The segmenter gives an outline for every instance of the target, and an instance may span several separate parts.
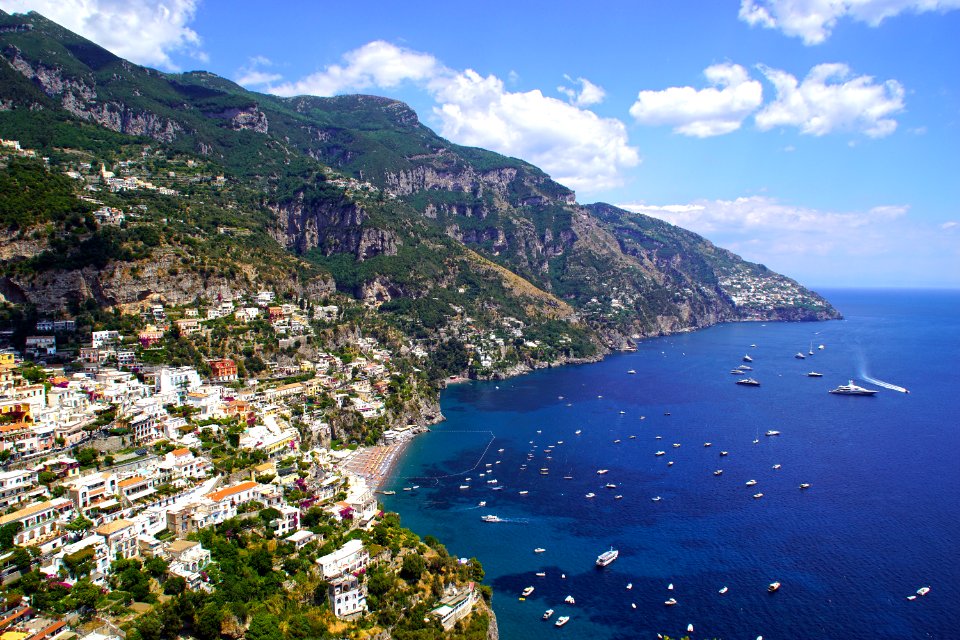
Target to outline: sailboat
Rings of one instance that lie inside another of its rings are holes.
[[[810,343],[808,354],[812,356],[813,354],[814,356],[814,349],[813,351],[812,340]]]

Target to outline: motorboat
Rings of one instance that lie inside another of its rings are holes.
[[[522,490],[517,493],[520,495],[526,495],[530,492],[527,490]]]
[[[713,475],[718,476],[722,475],[723,471],[722,469],[718,469],[713,472]]]
[[[470,488],[470,485],[468,485],[464,484],[466,485],[460,485],[458,489],[465,490]]]
[[[597,475],[605,475],[610,470],[604,469],[600,469],[596,471]]]
[[[708,447],[712,446],[712,443],[710,442],[705,442],[704,445],[704,447]]]
[[[808,489],[811,485],[808,483],[802,483],[798,486],[801,490]]]
[[[760,382],[755,379],[751,378],[743,378],[736,381],[735,384],[746,386],[760,386]]]
[[[595,497],[595,494],[592,492],[590,492],[585,495],[585,498],[590,499],[591,499]]]
[[[754,370],[748,365],[744,364],[738,366],[737,369],[741,371],[750,371]]]
[[[801,352],[797,352],[794,357],[797,359],[804,359],[807,357]]]
[[[537,572],[535,575],[538,577],[546,577],[546,572]]]
[[[652,501],[657,502],[661,501],[663,499],[659,496],[655,496],[656,497],[652,498]]]
[[[528,586],[522,590],[522,597],[527,597],[533,593],[535,589],[533,586]]]
[[[675,598],[670,598],[663,603],[667,606],[673,606],[677,604],[677,602]]]
[[[619,494],[617,495],[615,495],[614,499],[617,500],[619,500],[623,498],[623,496]]]
[[[745,354],[742,359],[743,361],[748,363],[753,361],[753,359],[747,354]]]
[[[762,498],[764,494],[762,493],[758,493],[751,496],[755,499],[759,499]]]
[[[765,436],[778,436],[782,434],[778,430],[774,430],[769,430],[765,432]]]
[[[781,588],[781,583],[776,581],[768,585],[768,592],[773,593],[777,591]]]
[[[633,369],[631,369],[626,372],[631,375],[637,374],[635,373],[637,372]]]
[[[604,488],[613,489],[617,487],[617,485],[613,483],[607,483]]]
[[[772,467],[772,469],[777,470],[781,469],[781,464],[777,463],[779,464],[774,464]]]
[[[673,590],[674,588],[674,587],[673,583],[669,583],[667,587],[668,590]]]
[[[606,567],[617,559],[619,554],[618,550],[611,547],[609,550],[604,552],[597,557],[595,565],[599,567]]]
[[[753,486],[757,484],[757,481],[754,479],[750,479],[752,480],[748,480],[745,484],[747,486]]]
[[[553,615],[554,611],[553,609],[547,609],[544,613],[542,617],[543,620],[547,620]]]
[[[718,593],[721,594],[725,594],[728,592],[728,588],[727,586],[723,586],[719,591]]]
[[[564,602],[568,604],[574,605],[575,604],[575,600],[573,596],[569,595],[565,597]]]
[[[485,507],[487,503],[485,502],[487,501],[481,501],[478,503],[478,507]]]
[[[735,375],[744,375],[745,372],[739,369],[734,369],[730,371],[730,374]]]
[[[875,395],[878,391],[864,388],[854,384],[852,380],[850,380],[847,385],[841,385],[834,389],[829,391],[829,393],[841,395],[870,396]]]
[[[655,456],[661,456],[665,455],[665,451],[664,451],[660,450],[662,451],[657,451],[655,454]]]
[[[723,450],[720,452],[720,456],[727,456],[729,455],[728,451]]]
[[[626,585],[626,589],[629,590],[631,590],[633,587],[632,582]]]
[[[931,588],[929,586],[925,586],[920,588],[916,592],[918,596],[922,596],[921,597],[926,595],[930,592]]]
[[[815,371],[811,371],[807,373],[808,378],[809,377],[823,377],[823,374]]]
[[[533,550],[536,554],[544,553],[546,549],[541,547],[538,547]]]
[[[667,466],[670,467],[674,465],[674,461],[668,461]]]
[[[495,523],[503,522],[503,519],[496,515],[485,515],[481,517],[482,522]]]
[[[567,616],[560,616],[555,623],[556,628],[557,627],[561,627],[568,623],[571,617]]]
[[[678,448],[682,445],[679,443],[674,443],[672,446],[675,448]]]

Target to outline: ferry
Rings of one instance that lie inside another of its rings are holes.
[[[601,567],[606,567],[617,559],[620,552],[612,547],[609,550],[604,552],[597,557],[596,562],[596,566]]]
[[[532,594],[534,590],[534,586],[529,586],[525,588],[524,588],[522,592],[522,597],[527,597],[531,594]]]
[[[878,391],[868,389],[855,385],[851,379],[847,385],[841,385],[834,389],[829,391],[829,393],[841,395],[872,396],[879,392]]]
[[[503,519],[496,515],[485,515],[480,519],[484,522],[493,523],[498,523],[503,522]]]
[[[553,609],[547,609],[544,613],[542,617],[543,620],[547,620],[553,615],[554,611]]]
[[[555,623],[556,628],[557,627],[561,627],[565,625],[570,619],[570,617],[568,616],[562,616],[558,618],[558,619]]]
[[[743,378],[736,381],[735,384],[747,386],[760,386],[760,382],[752,378]]]

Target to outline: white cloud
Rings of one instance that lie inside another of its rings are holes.
[[[825,41],[841,18],[849,18],[876,27],[885,19],[906,12],[921,13],[933,11],[946,12],[960,7],[960,0],[741,0],[739,18],[752,26],[779,29],[788,36],[801,37],[806,45],[820,44]]]
[[[796,126],[804,133],[819,136],[836,131],[860,132],[876,139],[893,133],[898,123],[889,116],[903,110],[904,87],[894,79],[878,84],[872,77],[864,75],[853,77],[849,67],[841,63],[815,65],[801,83],[789,73],[762,65],[758,67],[777,90],[776,100],[765,107],[755,117],[758,128],[765,130],[779,126]]]
[[[367,44],[344,55],[343,63],[332,65],[299,81],[271,87],[272,92],[282,95],[314,94],[324,96],[372,89],[392,89],[408,83],[427,92],[436,103],[432,113],[440,124],[440,134],[460,144],[482,147],[527,160],[542,168],[558,181],[574,189],[602,190],[622,184],[622,171],[641,162],[637,150],[629,145],[626,127],[617,119],[599,117],[593,112],[555,98],[545,96],[538,90],[523,92],[506,90],[503,80],[493,75],[483,76],[470,69],[459,71],[446,67],[432,55],[407,49],[382,41]],[[575,94],[583,104],[597,101],[602,89],[580,78],[580,91]]]
[[[273,67],[273,62],[268,58],[261,55],[257,55],[249,58],[248,64],[239,68],[236,72],[238,76],[235,81],[239,84],[247,87],[252,86],[273,84],[281,80],[284,77],[278,73],[265,71],[260,67]]]
[[[207,56],[200,48],[201,41],[197,33],[188,26],[194,18],[199,0],[166,0],[160,3],[143,0],[0,0],[0,9],[10,12],[34,11],[93,41],[117,55],[143,65],[154,66],[169,70],[178,70],[169,54],[181,52],[201,61],[207,61]]]
[[[960,226],[960,222],[954,221],[947,221],[941,225],[941,229],[948,231],[957,227]]]
[[[563,86],[559,86],[557,89],[560,93],[567,96],[569,102],[577,106],[587,106],[600,103],[606,98],[606,91],[601,87],[592,83],[585,78],[579,77],[575,80],[566,74],[564,77],[570,82],[581,85],[579,89]]]
[[[857,211],[834,211],[783,203],[772,197],[755,195],[728,200],[697,200],[689,203],[661,205],[641,203],[619,204],[621,208],[652,216],[701,234],[719,246],[732,250],[748,260],[761,263],[806,283],[851,286],[882,283],[888,286],[935,284],[929,279],[932,272],[952,287],[960,284],[956,268],[957,249],[953,234],[943,232],[960,226],[957,222],[935,225],[909,215],[910,207],[905,205],[885,205]],[[905,247],[924,248],[916,257],[923,266],[904,268],[902,257]]]
[[[711,66],[704,70],[704,75],[712,87],[697,90],[691,87],[672,87],[659,91],[640,91],[637,100],[630,109],[630,114],[640,123],[650,125],[673,125],[675,132],[688,136],[705,137],[725,134],[739,129],[743,120],[760,106],[762,101],[762,87],[760,82],[750,78],[748,72],[740,65],[725,63]]]

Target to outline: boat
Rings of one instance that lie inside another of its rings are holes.
[[[619,552],[618,550],[611,547],[609,550],[604,552],[597,557],[595,565],[599,567],[606,567],[618,558]]]
[[[678,448],[682,445],[679,443],[674,443],[672,446],[675,448]]]
[[[626,589],[629,590],[631,590],[633,587],[632,582],[626,585]]]
[[[864,388],[854,384],[852,380],[850,380],[847,385],[840,385],[836,388],[829,391],[829,393],[841,395],[870,396],[875,395],[878,391]]]
[[[554,611],[553,609],[547,609],[544,613],[542,617],[543,620],[547,620],[553,615]]]
[[[778,436],[782,434],[778,430],[774,430],[769,430],[765,432],[765,436]]]
[[[798,486],[801,490],[806,489],[808,489],[811,485],[808,483],[802,483]]]
[[[820,344],[818,347],[819,350],[823,350],[825,349],[825,345],[824,344]]]
[[[420,488],[420,485],[412,485],[411,489],[415,490]]]
[[[583,432],[579,429],[575,431],[575,435],[579,435]]]
[[[658,435],[654,437],[656,438],[654,439],[658,440],[662,439],[662,436],[660,435]]]
[[[665,451],[664,451],[660,450],[662,451],[657,451],[655,454],[655,456],[661,456],[665,455]]]
[[[755,499],[759,499],[763,497],[763,493],[758,493],[751,496]]]
[[[906,599],[912,601],[917,599],[917,596],[915,595],[911,595],[906,597]]]
[[[504,490],[504,487],[502,486],[496,486],[491,489],[494,491],[500,491]]]
[[[760,382],[752,378],[743,378],[736,381],[735,384],[747,386],[760,386]]]
[[[532,550],[537,554],[545,552],[546,549],[544,548],[539,547]]]
[[[677,604],[677,603],[676,599],[672,598],[670,598],[663,603],[667,606],[673,606]]]
[[[557,627],[561,627],[568,623],[571,617],[567,616],[560,616],[555,623],[556,628]]]
[[[652,498],[652,501],[657,502],[661,501],[663,499],[659,496],[655,496],[656,497]]]
[[[635,435],[631,435],[630,434],[629,439],[636,439],[637,436]]]
[[[757,484],[757,481],[754,479],[750,479],[752,480],[748,480],[745,484],[747,486],[753,486]]]
[[[575,604],[575,600],[573,596],[569,595],[565,597],[564,602],[568,604],[574,605]]]
[[[723,471],[722,469],[718,469],[713,472],[713,475],[718,476],[722,475]]]
[[[481,517],[482,522],[495,523],[503,522],[503,519],[496,515],[485,515]]]
[[[627,373],[632,375],[637,373],[636,372],[634,369],[631,369],[627,371]]]
[[[525,588],[524,588],[522,592],[522,597],[527,597],[531,594],[532,594],[535,589],[533,586],[529,586]]]
[[[797,352],[794,357],[797,359],[804,359],[807,357],[801,352]]]
[[[750,346],[751,348],[755,348],[758,346],[755,344],[751,344]]]
[[[741,369],[734,369],[730,371],[730,374],[735,375],[743,375],[744,371],[739,370]]]
[[[922,597],[926,595],[930,592],[931,588],[927,586],[925,586],[920,588],[916,591],[917,595]]]
[[[596,471],[598,475],[603,475],[607,473],[608,473],[609,470],[605,469],[600,469]]]
[[[386,490],[381,492],[383,496],[384,495],[395,495],[396,493],[396,491],[392,490]]]
[[[727,456],[729,455],[728,451],[721,451],[720,454],[720,456]]]
[[[712,446],[712,443],[710,442],[705,442],[704,445],[704,447],[708,447]]]
[[[668,461],[667,466],[669,467],[674,465],[674,461]]]
[[[503,448],[502,448],[498,449],[499,454],[500,453],[502,453],[506,450]]]
[[[491,479],[486,481],[489,484],[497,484],[499,480],[495,479]]]
[[[777,463],[779,464],[774,464],[771,469],[778,470],[781,468],[781,464]]]
[[[748,363],[753,361],[753,359],[747,354],[745,354],[742,359],[743,361]]]
[[[749,366],[744,364],[745,365],[740,365],[736,368],[741,371],[753,371],[752,367]]]
[[[487,501],[481,501],[478,503],[478,507],[485,507],[487,503],[485,502]]]
[[[590,499],[591,499],[595,497],[595,494],[592,492],[590,492],[585,495],[585,498]]]
[[[673,583],[669,583],[667,587],[668,590],[673,590],[674,588],[674,587]]]
[[[461,485],[460,484],[459,489],[463,490],[471,488],[470,487],[469,485],[463,484],[465,485]]]
[[[777,591],[781,588],[781,583],[779,582],[774,582],[769,585],[768,586],[768,592],[772,593]]]
[[[812,342],[811,342],[809,347],[808,354],[809,355],[811,356],[814,355],[814,351],[813,349]]]
[[[405,487],[404,486],[403,491],[412,491],[412,488],[410,487]]]
[[[539,470],[539,474],[542,475],[548,475],[549,473],[549,469],[547,468],[542,468]]]
[[[567,475],[563,476],[563,479],[568,480],[572,480],[573,478],[573,476],[571,475]]]
[[[687,627],[687,631],[688,633],[692,633],[694,630],[694,625],[691,623],[689,623]]]
[[[728,592],[728,588],[727,586],[723,586],[719,591],[718,593],[720,594],[724,594]]]
[[[517,493],[520,495],[526,495],[529,493],[528,490],[522,490]]]
[[[607,483],[604,488],[613,489],[617,487],[617,485],[613,483]]]
[[[823,374],[815,371],[811,371],[807,373],[808,378],[809,377],[823,377]]]
[[[535,575],[538,577],[546,577],[546,572],[537,572]]]

